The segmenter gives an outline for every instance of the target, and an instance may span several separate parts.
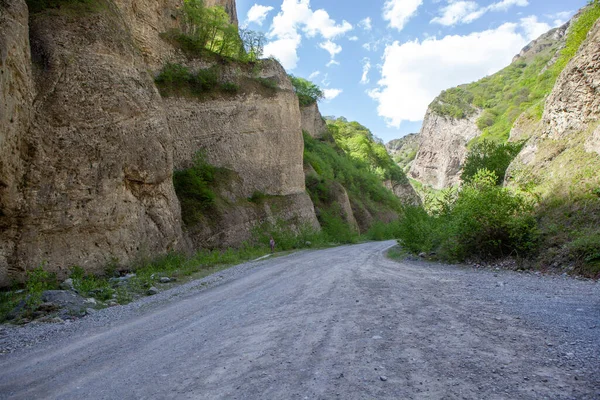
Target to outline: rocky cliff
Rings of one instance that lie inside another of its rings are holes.
[[[409,170],[415,157],[419,147],[420,137],[418,133],[417,134],[409,134],[399,139],[392,140],[385,145],[386,149],[394,161],[406,172]]]
[[[317,103],[306,106],[300,106],[301,120],[301,126],[302,130],[307,132],[313,137],[320,137],[327,132],[327,126],[319,110]]]
[[[285,70],[276,61],[264,60],[258,69],[233,64],[220,66],[222,78],[240,87],[238,94],[231,96],[216,96],[208,100],[180,96],[164,98],[164,105],[173,136],[175,169],[183,169],[190,166],[196,153],[202,152],[210,164],[233,172],[234,180],[231,184],[222,186],[223,194],[231,203],[225,212],[213,214],[211,223],[200,227],[194,227],[192,236],[197,245],[214,246],[232,246],[250,238],[252,226],[264,220],[282,219],[292,225],[307,224],[318,229],[314,208],[305,190],[303,167],[303,142],[300,123],[300,110],[297,97],[293,91]],[[266,198],[258,208],[244,201],[256,193]],[[261,87],[256,78],[272,82],[277,86],[272,89]],[[200,65],[209,69],[211,63]]]
[[[19,187],[22,183],[25,172],[27,152],[24,133],[28,131],[31,122],[32,106],[35,95],[34,84],[32,78],[28,23],[28,8],[22,0],[11,0],[0,3],[0,285],[9,283],[8,266],[13,263],[19,233],[18,224],[20,209],[23,202],[23,194]]]
[[[409,171],[410,177],[436,189],[442,189],[460,183],[460,171],[467,153],[467,144],[481,133],[476,124],[480,111],[467,118],[458,119],[447,116],[438,115],[435,111],[429,110],[426,114],[420,134],[419,149]]]
[[[154,83],[153,71],[159,70],[164,63],[184,57],[179,50],[160,37],[162,33],[177,26],[179,0],[102,1],[90,3],[66,3],[57,8],[37,10],[29,16],[25,0],[0,2],[0,127],[0,228],[0,285],[6,285],[13,279],[22,279],[26,271],[41,265],[63,277],[74,264],[98,273],[110,262],[127,265],[141,257],[154,256],[168,251],[189,249],[187,234],[182,229],[179,204],[173,186],[174,155],[177,167],[184,166],[196,150],[205,149],[214,163],[229,168],[240,176],[234,197],[249,196],[257,190],[286,199],[280,202],[290,207],[264,211],[272,218],[292,218],[315,225],[316,220],[310,199],[304,192],[304,182],[299,107],[286,78],[281,78],[280,85],[285,87],[272,97],[250,95],[236,99],[201,103],[179,99],[162,99]],[[260,72],[266,77],[285,76],[283,69],[274,63]],[[247,226],[256,222],[256,215],[250,215]]]
[[[600,51],[600,23],[597,22],[588,34],[587,38],[577,53],[563,70],[545,104],[543,119],[530,130],[530,137],[522,151],[510,166],[507,175],[507,185],[521,184],[525,185],[529,182],[534,182],[539,185],[543,183],[549,192],[556,185],[565,185],[576,184],[571,181],[579,175],[578,184],[583,188],[588,179],[597,177],[597,171],[590,177],[584,176],[586,171],[600,166],[600,130],[598,123],[600,119],[600,98],[597,93],[600,85],[600,62],[598,58]]]
[[[24,272],[39,265],[63,275],[75,264],[92,271],[100,271],[111,259],[126,264],[139,257],[183,248],[179,206],[172,184],[172,140],[160,99],[146,65],[125,22],[114,3],[99,2],[92,5],[78,3],[71,8],[36,13],[28,18],[26,12],[19,12],[20,23],[14,31],[9,53],[4,64],[14,76],[2,89],[7,91],[14,108],[9,116],[17,129],[2,132],[11,136],[9,143],[18,143],[19,151],[11,151],[11,169],[4,181],[10,203],[2,215],[4,230],[13,238],[3,242],[5,249],[3,270],[4,280],[22,277]],[[14,1],[12,10],[27,10],[24,2]]]

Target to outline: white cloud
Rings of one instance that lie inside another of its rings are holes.
[[[333,65],[340,65],[338,64],[340,63],[335,60],[335,56],[341,52],[343,48],[339,45],[329,40],[318,44],[320,48],[325,50],[329,53],[330,57],[330,61],[328,62],[326,66],[329,67]]]
[[[528,0],[503,0],[496,3],[494,3],[487,7],[489,11],[507,11],[510,7],[515,6],[517,6],[524,7],[528,5]]]
[[[452,26],[458,24],[465,24],[470,23],[480,18],[489,11],[507,11],[510,7],[515,6],[525,7],[529,4],[527,0],[503,0],[493,3],[486,7],[480,7],[476,1],[468,0],[447,0],[447,5],[440,8],[441,15],[432,19],[430,22],[440,24],[446,26]]]
[[[332,59],[334,58],[336,54],[338,54],[342,51],[342,47],[339,45],[329,40],[321,43],[320,42],[318,46],[322,49],[326,50],[330,55]]]
[[[436,17],[431,20],[431,23],[437,23],[445,26],[449,26],[454,25],[471,15],[476,11],[479,7],[477,3],[473,1],[459,1],[448,4],[446,7],[441,7],[442,14],[440,17]]]
[[[296,51],[301,44],[302,38],[301,32],[310,37],[320,36],[328,41],[343,35],[347,32],[353,29],[352,25],[344,20],[340,25],[330,18],[329,14],[325,10],[321,9],[314,11],[310,8],[310,0],[283,0],[280,12],[273,18],[273,22],[267,35],[272,41],[267,44],[264,51],[265,56],[273,56],[279,60],[285,68],[290,70],[295,68],[299,59]]]
[[[289,69],[290,70],[295,68],[299,59],[297,52],[297,48],[299,47],[301,40],[299,36],[296,38],[289,38],[276,40],[266,44],[264,48],[264,55],[267,57],[272,56],[279,60],[285,69]]]
[[[341,94],[344,91],[341,89],[324,89],[323,91],[325,100],[332,100]]]
[[[347,39],[350,41],[357,41],[360,39],[356,36],[352,36]]]
[[[327,39],[332,39],[340,36],[353,29],[352,25],[345,20],[339,25],[333,20],[329,16],[325,10],[320,9],[315,11],[309,19],[305,22],[305,26],[303,29],[309,37],[313,37],[318,34]]]
[[[309,75],[308,80],[312,80],[319,76],[321,73],[322,72],[318,71],[318,70],[313,72]]]
[[[442,90],[479,79],[495,72],[509,64],[514,56],[528,41],[518,32],[519,24],[503,24],[496,29],[479,32],[475,32],[465,36],[455,35],[445,37],[441,39],[431,38],[403,43],[395,42],[385,49],[378,88],[369,92],[370,96],[378,102],[378,114],[386,119],[390,126],[399,127],[402,121],[418,121],[422,120],[429,104]]]
[[[571,10],[572,11],[566,11],[558,12],[554,14],[546,15],[544,16],[546,17],[553,21],[553,25],[556,26],[560,26],[564,24],[573,16],[575,12]]]
[[[253,22],[257,24],[262,26],[263,23],[268,13],[273,10],[273,7],[254,4],[250,9],[247,14],[247,18],[245,24],[246,25]]]
[[[362,84],[367,84],[371,81],[368,77],[371,67],[370,59],[368,57],[364,57],[362,61],[363,67],[363,73],[360,82]]]
[[[539,22],[537,16],[528,16],[530,17],[521,18],[520,22],[526,36],[526,39],[530,41],[536,39],[543,34],[549,31],[552,27],[548,24],[543,22]]]
[[[370,31],[372,28],[372,21],[370,17],[366,17],[365,19],[361,20],[358,24],[359,27],[366,31]]]
[[[383,19],[389,22],[389,26],[401,31],[410,18],[416,14],[417,10],[422,4],[424,0],[386,0],[383,11]]]

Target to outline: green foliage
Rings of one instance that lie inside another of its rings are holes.
[[[263,33],[250,30],[238,30],[238,27],[230,22],[230,17],[222,6],[205,7],[203,0],[185,0],[182,8],[183,20],[183,32],[173,35],[173,39],[180,44],[181,48],[192,54],[202,55],[204,53],[209,53],[243,62],[254,62],[259,60],[262,56],[266,39]]]
[[[271,90],[275,91],[279,88],[278,83],[274,79],[270,78],[255,77],[254,80],[259,83],[264,87]]]
[[[511,162],[522,149],[524,143],[512,143],[500,144],[487,140],[474,143],[470,149],[465,160],[461,177],[462,181],[468,183],[472,181],[479,170],[485,169],[494,172],[497,178],[496,184],[500,185],[503,183],[506,171]]]
[[[600,16],[600,3],[596,0],[589,3],[587,8],[578,19],[573,22],[569,29],[569,35],[566,40],[565,47],[561,50],[559,58],[551,68],[553,74],[558,75],[566,66],[570,60],[574,57],[582,43],[586,38],[588,33]]]
[[[355,243],[359,240],[359,236],[358,232],[342,219],[341,212],[341,208],[338,203],[334,203],[326,208],[322,208],[318,216],[323,232],[329,242],[338,243]]]
[[[232,93],[236,93],[240,90],[239,85],[238,85],[234,83],[228,83],[230,82],[221,84],[221,90],[225,92]]]
[[[548,63],[554,56],[557,50],[556,46],[549,45],[546,49],[533,58],[519,60],[495,74],[484,78],[476,82],[444,91],[430,106],[433,111],[440,115],[459,119],[466,118],[474,114],[477,108],[484,110],[476,124],[483,133],[479,140],[488,139],[498,142],[505,142],[516,119],[529,108],[537,118],[541,118],[545,98],[551,91],[559,75],[577,51],[591,28],[600,15],[600,5],[594,1],[570,27],[565,47],[559,51],[557,61],[548,68]]]
[[[173,179],[175,190],[181,205],[183,223],[189,226],[194,225],[200,221],[203,213],[209,209],[214,205],[216,196],[211,186],[215,178],[215,168],[206,162],[203,154],[199,152],[195,157],[193,166],[187,169],[175,171],[173,175]]]
[[[93,297],[99,300],[104,301],[111,299],[114,291],[106,279],[87,273],[80,266],[74,266],[71,271],[70,277],[73,281],[74,288],[83,296],[88,297]]]
[[[343,186],[351,198],[359,200],[369,208],[376,211],[381,205],[394,210],[399,210],[401,206],[400,200],[390,191],[383,187],[381,179],[371,169],[365,162],[348,156],[345,152],[333,144],[317,140],[304,133],[304,140],[305,145],[304,154],[304,163],[313,167],[319,176],[307,178],[306,185],[310,196],[317,205],[321,203],[329,203],[331,199],[331,185],[334,180]]]
[[[365,235],[366,239],[379,241],[386,240],[397,239],[400,235],[400,226],[399,221],[394,221],[387,223],[380,221],[375,221],[371,226]]]
[[[533,204],[525,195],[512,192],[496,185],[497,177],[494,173],[486,170],[480,170],[462,190],[455,195],[449,195],[439,199],[439,205],[432,214],[428,214],[422,207],[406,207],[403,217],[400,222],[400,230],[399,243],[413,253],[434,251],[441,259],[451,261],[462,261],[470,257],[490,259],[511,255],[523,256],[535,250],[538,243],[539,233],[533,211]]]
[[[289,222],[279,219],[275,223],[267,221],[255,227],[253,231],[253,235],[254,239],[258,245],[268,249],[271,236],[275,242],[277,251],[285,251],[310,247],[320,247],[325,245],[329,239],[321,232],[315,229],[311,226],[307,224],[302,224],[297,228],[291,228]]]
[[[387,151],[383,143],[373,135],[369,129],[356,122],[349,122],[344,118],[337,118],[339,119],[327,121],[328,128],[336,144],[351,158],[362,162],[367,165],[369,170],[376,175],[382,180],[388,180],[392,182],[392,185],[408,184],[408,179],[400,167],[396,164]]]
[[[260,204],[264,202],[265,200],[269,198],[269,195],[259,191],[254,191],[251,197],[248,198],[248,202],[249,201],[256,204]]]
[[[27,296],[26,301],[26,305],[29,310],[34,310],[41,302],[41,296],[44,291],[54,289],[57,287],[57,281],[54,273],[50,273],[45,270],[43,265],[38,267],[27,273],[27,280],[25,286]]]
[[[298,97],[301,106],[307,106],[315,103],[320,100],[324,97],[324,93],[318,86],[311,82],[305,79],[291,75],[289,77],[293,86],[294,90]]]
[[[469,91],[461,87],[455,87],[442,92],[438,98],[437,98],[431,103],[430,108],[439,115],[446,116],[457,119],[462,119],[472,115],[477,111],[472,104],[475,96]]]
[[[207,69],[201,69],[194,73],[190,71],[188,67],[183,66],[179,64],[172,64],[170,63],[165,65],[155,80],[160,91],[163,96],[176,95],[187,93],[197,96],[220,89],[225,92],[234,93],[240,88],[235,83],[224,83],[219,85],[218,71],[216,67],[212,67]]]

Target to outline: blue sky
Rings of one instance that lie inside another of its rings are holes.
[[[544,32],[567,21],[588,0],[260,0],[237,0],[238,17],[242,26],[264,32],[269,39],[264,52],[279,59],[289,73],[309,79],[320,86],[328,97],[318,104],[323,115],[343,116],[361,123],[386,142],[419,130],[428,104],[444,89],[477,80],[508,65],[521,48]]]

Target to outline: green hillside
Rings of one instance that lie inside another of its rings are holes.
[[[472,83],[446,90],[431,103],[430,108],[440,115],[445,115],[459,119],[471,116],[480,108],[484,111],[477,121],[478,127],[482,130],[482,134],[477,140],[489,139],[498,142],[507,142],[513,123],[525,110],[537,119],[541,119],[545,98],[551,91],[559,75],[578,49],[596,20],[600,17],[600,4],[596,1],[581,12],[581,14],[571,25],[563,48],[559,48],[562,43],[543,38],[548,43],[537,43],[542,50],[518,59],[514,63],[495,74]]]

